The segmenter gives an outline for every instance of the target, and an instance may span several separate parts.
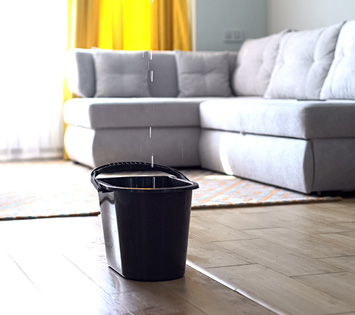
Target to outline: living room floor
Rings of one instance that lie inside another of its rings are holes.
[[[0,221],[0,297],[0,314],[248,314],[273,314],[272,310],[282,314],[355,314],[355,197],[337,202],[291,205],[203,210],[192,210],[189,241],[188,260],[185,277],[175,280],[163,282],[142,282],[126,280],[107,267],[100,216],[6,221]]]

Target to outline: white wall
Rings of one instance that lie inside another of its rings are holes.
[[[268,0],[268,30],[269,34],[275,33],[287,28],[293,28],[299,30],[307,30],[326,26],[346,20],[355,20],[355,0]]]
[[[194,48],[197,50],[238,50],[243,42],[235,43],[226,43],[223,38],[225,30],[238,30],[244,32],[244,38],[257,38],[278,32],[287,28],[293,28],[299,30],[304,30],[322,27],[337,23],[346,20],[355,20],[355,0],[189,0],[189,2],[194,9],[193,18],[193,32],[195,39],[195,44]]]
[[[196,42],[196,50],[205,50],[209,51],[218,50],[238,50],[242,42],[236,43],[228,43],[224,42],[224,32],[227,30],[235,30],[243,32],[245,38],[256,38],[264,36],[268,34],[267,24],[268,8],[268,0],[195,0]]]

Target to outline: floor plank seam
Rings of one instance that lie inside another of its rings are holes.
[[[19,269],[28,280],[38,292],[42,295],[44,294],[41,291],[35,284],[32,280],[21,267],[9,252],[8,255],[14,263]]]
[[[334,275],[332,274],[336,274],[349,273],[345,270],[341,270],[343,271],[326,272],[322,273],[306,274],[295,275],[287,276],[293,279],[296,278],[302,277],[306,277],[319,276],[331,274]]]
[[[248,294],[243,290],[234,286],[214,275],[207,270],[198,266],[192,262],[188,260],[187,261],[187,265],[199,272],[205,275],[223,285],[235,292],[258,304],[259,305],[277,314],[281,314],[283,313],[277,310],[265,303],[255,298]],[[217,268],[219,267],[215,267],[213,268]],[[253,264],[256,265],[258,264]]]

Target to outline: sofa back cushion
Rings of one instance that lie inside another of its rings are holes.
[[[177,97],[179,92],[178,88],[177,71],[176,60],[174,51],[154,51],[153,53],[149,52],[149,65],[148,82],[151,96],[156,97]]]
[[[96,90],[95,97],[150,97],[150,92],[148,86],[147,67],[148,59],[148,52],[140,51],[127,51],[94,49],[94,61],[96,73]]]
[[[264,96],[268,98],[295,98],[316,99],[320,98],[320,92],[334,57],[334,53],[339,33],[343,23],[339,23],[328,27],[307,31],[291,32],[286,34],[282,37],[276,62],[269,85]]]
[[[355,21],[348,21],[343,27],[339,35],[339,37],[335,52],[335,56],[332,64],[321,91],[321,98],[328,99],[355,99]]]
[[[92,97],[95,95],[96,85],[96,79],[94,63],[92,51],[88,49],[82,49],[76,48],[68,51],[66,55],[66,78],[68,89],[75,94],[80,97]]]
[[[272,72],[273,71],[277,55],[279,48],[279,44],[282,37],[287,31],[283,31],[283,32],[269,36],[257,39],[250,39],[245,41],[241,47],[237,59],[236,69],[233,75],[232,83],[232,87],[235,95],[246,96],[263,96],[269,83]]]
[[[217,96],[222,97],[226,97],[231,96],[230,77],[228,54],[225,52],[192,52],[176,51],[176,56],[179,91],[179,97],[194,97],[209,96],[213,97]]]

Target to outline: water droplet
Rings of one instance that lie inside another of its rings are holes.
[[[150,77],[151,82],[153,82],[154,76],[153,77],[153,72],[151,69],[150,74],[151,74]]]
[[[152,152],[151,159],[151,167],[154,168],[154,156]]]
[[[152,127],[149,127],[149,138],[152,138]]]

